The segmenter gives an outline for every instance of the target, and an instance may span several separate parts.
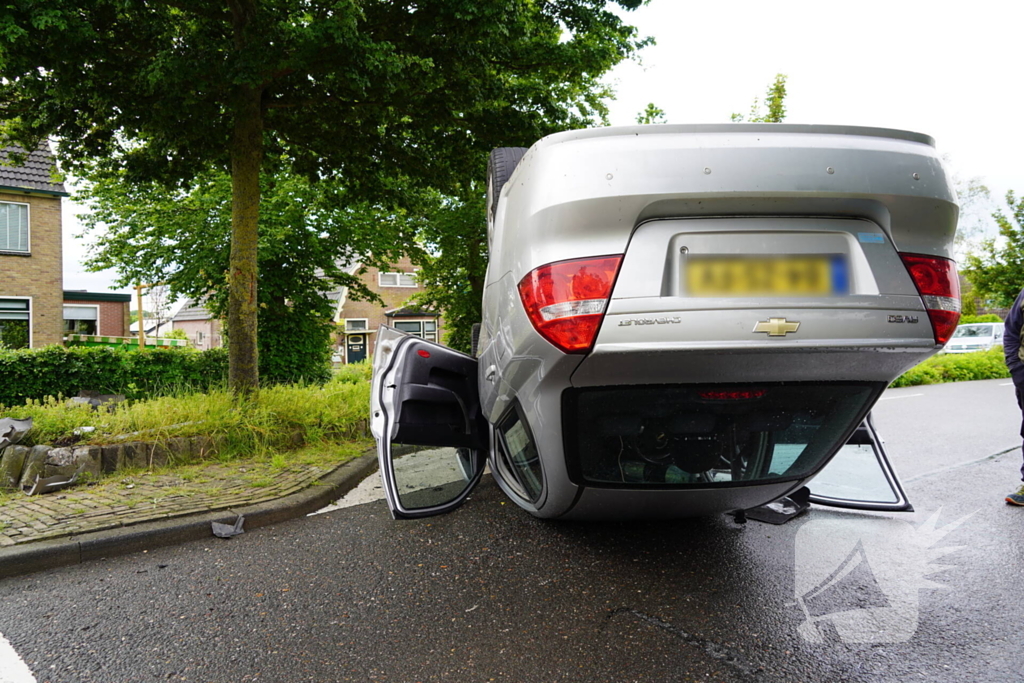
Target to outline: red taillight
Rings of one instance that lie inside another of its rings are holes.
[[[524,277],[519,284],[520,295],[530,321],[541,335],[565,353],[584,353],[590,349],[601,324],[622,257],[615,255],[549,264],[536,269]]]
[[[960,316],[960,297],[959,282],[955,264],[952,260],[940,257],[903,253],[901,257],[922,297],[931,322],[936,343],[945,344],[956,329]]]

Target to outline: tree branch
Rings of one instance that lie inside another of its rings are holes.
[[[208,11],[208,7],[200,9],[195,6],[191,5],[175,0],[151,0],[151,2],[174,8],[213,20],[220,21],[228,20],[230,17],[229,13],[223,11],[219,12]]]

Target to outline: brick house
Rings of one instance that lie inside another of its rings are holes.
[[[375,348],[375,334],[380,324],[386,324],[408,333],[433,341],[440,341],[443,322],[436,313],[418,308],[409,304],[409,300],[424,289],[416,282],[415,269],[410,259],[406,258],[394,264],[386,271],[368,267],[358,278],[372,291],[379,295],[384,302],[383,306],[373,302],[349,300],[346,287],[337,293],[335,320],[339,329],[336,361],[343,363],[357,362],[372,356]],[[358,268],[353,268],[351,272],[356,272]]]
[[[0,341],[9,347],[30,348],[63,343],[63,284],[61,198],[67,196],[62,182],[55,181],[55,166],[48,145],[44,140],[22,166],[3,165],[9,163],[8,150],[0,150]]]
[[[410,306],[409,299],[424,289],[415,281],[415,268],[409,259],[405,258],[384,271],[371,267],[357,277],[371,290],[380,296],[384,304],[349,299],[347,287],[325,294],[335,307],[334,321],[339,330],[335,343],[334,362],[339,363],[357,362],[373,355],[375,331],[382,324],[387,324],[403,331],[435,341],[441,338],[442,322],[437,314]],[[211,316],[204,306],[190,299],[173,318],[173,329],[184,329],[195,348],[204,349],[222,346],[221,322]],[[357,274],[361,264],[357,263],[343,267],[349,274]]]
[[[92,335],[110,337],[129,337],[131,294],[126,294],[89,292],[82,290],[65,290],[63,302],[63,334]]]
[[[220,320],[212,317],[203,304],[190,300],[172,317],[171,328],[184,330],[190,343],[199,350],[205,350],[221,347],[223,343],[222,336],[222,324]]]

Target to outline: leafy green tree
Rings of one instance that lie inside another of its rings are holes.
[[[740,113],[733,113],[730,119],[734,122],[769,123],[779,123],[784,121],[786,115],[785,100],[787,93],[786,86],[787,76],[781,73],[776,75],[775,79],[766,92],[764,103],[767,107],[767,112],[762,112],[762,103],[756,97],[746,118]]]
[[[646,107],[644,111],[639,114],[636,119],[637,123],[642,125],[653,124],[660,124],[667,123],[667,118],[664,111],[653,103],[649,103]]]
[[[418,232],[420,243],[419,251],[411,256],[420,266],[417,279],[427,290],[416,299],[419,305],[443,312],[447,345],[467,353],[471,350],[472,325],[482,320],[482,301],[488,257],[486,230],[486,191],[481,184],[469,185],[466,199],[435,196],[423,213],[422,224]]]
[[[272,382],[325,380],[329,371],[333,305],[325,298],[326,291],[347,285],[355,298],[373,296],[344,265],[357,259],[380,265],[398,257],[406,244],[412,241],[411,224],[402,213],[355,202],[333,181],[312,182],[291,173],[262,176],[259,253],[260,278],[257,291],[260,375]],[[222,171],[208,171],[196,177],[188,190],[169,189],[158,183],[129,182],[124,172],[93,172],[75,196],[91,210],[80,218],[96,239],[87,266],[94,270],[113,268],[119,273],[118,286],[146,280],[166,281],[173,295],[204,301],[214,317],[225,317],[229,297],[227,277],[231,228],[231,179]],[[228,349],[236,342],[228,329]]]
[[[413,185],[430,185],[454,194],[464,179],[482,175],[483,156],[492,146],[525,144],[556,130],[580,126],[606,115],[601,75],[645,43],[601,0],[419,0],[414,3],[377,0],[67,0],[8,0],[0,17],[0,144],[17,143],[29,150],[46,135],[59,137],[58,153],[69,171],[94,162],[108,169],[124,168],[126,180],[186,187],[212,166],[231,174],[231,221],[227,316],[230,339],[230,386],[244,393],[258,386],[257,293],[261,175],[284,168],[311,179],[344,179],[348,192],[388,204]],[[645,0],[612,0],[623,9],[635,9]]]
[[[983,240],[978,251],[966,255],[966,265],[961,271],[973,286],[974,295],[993,308],[1007,308],[1011,306],[1024,285],[1024,198],[1018,199],[1012,190],[1005,195],[1009,216],[998,209],[993,215],[999,230],[999,237]]]

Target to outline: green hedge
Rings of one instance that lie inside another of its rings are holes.
[[[967,324],[991,322],[1000,323],[1004,321],[997,315],[993,314],[986,314],[982,315],[965,315],[960,317],[959,324]]]
[[[1002,346],[986,351],[980,351],[962,354],[945,354],[932,357],[912,368],[896,379],[890,387],[902,387],[940,383],[989,379],[1006,378],[1010,377],[1005,361]]]
[[[77,396],[81,390],[91,390],[112,394],[122,394],[131,399],[147,398],[183,390],[204,390],[224,385],[227,373],[227,353],[225,349],[214,349],[202,352],[192,349],[164,348],[130,351],[108,347],[66,347],[53,345],[39,349],[25,350],[0,349],[0,405],[21,405],[28,399],[42,399],[48,396]]]

